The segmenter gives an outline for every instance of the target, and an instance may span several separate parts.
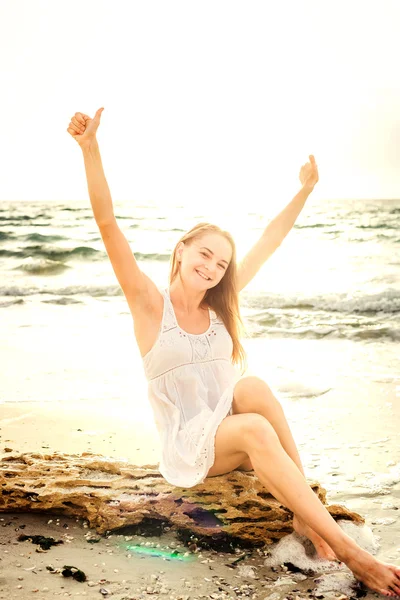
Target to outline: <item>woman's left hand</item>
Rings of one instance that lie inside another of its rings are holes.
[[[300,169],[299,178],[302,185],[306,188],[312,191],[315,185],[319,180],[317,164],[316,165],[315,159],[313,155],[309,155],[310,162],[305,163]]]

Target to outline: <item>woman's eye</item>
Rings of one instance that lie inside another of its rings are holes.
[[[200,254],[208,258],[210,257],[204,252],[200,252]],[[224,265],[217,265],[219,266],[225,270],[225,269]]]

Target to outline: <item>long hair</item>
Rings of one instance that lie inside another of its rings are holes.
[[[177,247],[181,241],[186,245],[190,245],[194,240],[199,238],[208,233],[217,233],[223,236],[230,242],[232,249],[232,258],[220,282],[214,287],[206,291],[202,304],[203,307],[209,306],[223,322],[232,339],[233,344],[232,359],[232,364],[239,363],[243,374],[247,367],[247,358],[246,353],[240,341],[240,337],[245,333],[245,328],[240,314],[237,281],[237,275],[236,248],[234,240],[232,236],[228,231],[222,230],[219,226],[206,222],[201,222],[196,225],[181,237],[175,247],[171,256],[170,265],[169,283],[171,284],[179,274],[179,262],[176,257],[177,251]]]

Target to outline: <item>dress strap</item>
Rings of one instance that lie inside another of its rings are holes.
[[[169,289],[165,287],[162,291],[164,298],[163,324],[162,328],[163,332],[167,331],[171,329],[179,327],[176,319],[171,300],[169,294]]]

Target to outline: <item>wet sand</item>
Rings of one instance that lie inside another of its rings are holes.
[[[1,553],[0,598],[15,599],[35,598],[39,600],[55,596],[83,596],[90,598],[110,597],[120,600],[136,599],[145,597],[188,600],[193,598],[269,598],[275,600],[282,598],[308,598],[311,592],[318,594],[318,580],[324,582],[320,575],[309,576],[280,567],[270,568],[264,565],[267,550],[240,551],[230,554],[198,549],[192,552],[167,532],[161,537],[152,537],[113,535],[101,538],[95,544],[87,540],[100,538],[83,524],[64,517],[22,514],[6,514],[1,521]],[[36,551],[39,546],[27,541],[17,541],[20,534],[27,535],[41,535],[64,541],[46,551]],[[84,572],[87,580],[80,582],[70,577],[64,577],[61,572],[65,566],[72,566]],[[332,571],[333,576],[347,586],[354,583],[349,573],[336,571]],[[335,597],[327,591],[323,595],[328,598]]]

